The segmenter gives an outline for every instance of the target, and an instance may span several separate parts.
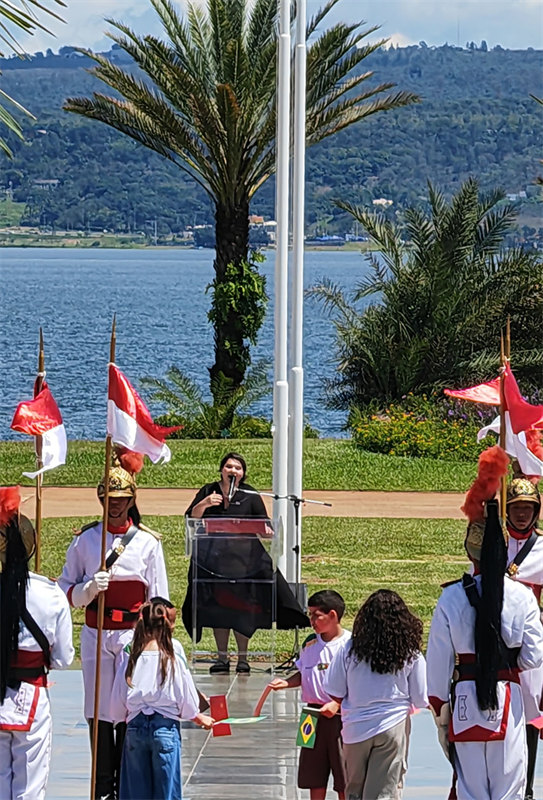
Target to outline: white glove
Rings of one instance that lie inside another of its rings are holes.
[[[438,733],[438,741],[447,759],[450,760],[449,741],[449,725],[451,714],[449,703],[444,703],[438,716],[432,709]]]
[[[101,591],[106,591],[108,587],[110,579],[110,573],[107,571],[98,571],[91,580],[84,583],[76,584],[73,589],[72,594],[72,603],[74,607],[84,607],[90,604]]]

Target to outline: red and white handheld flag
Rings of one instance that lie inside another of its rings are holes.
[[[512,431],[517,434],[533,428],[539,429],[543,428],[543,405],[532,405],[521,396],[516,380],[509,365],[506,365],[504,373],[505,377],[504,382],[504,391],[506,406],[510,415]]]
[[[22,472],[24,476],[33,479],[47,471],[66,463],[67,441],[66,434],[60,411],[46,383],[44,383],[40,392],[33,400],[21,402],[17,407],[10,427],[15,431],[35,436],[42,436],[42,468],[35,472]]]
[[[162,460],[165,464],[171,460],[171,452],[164,439],[171,433],[181,428],[181,426],[165,427],[155,424],[146,406],[126,377],[115,365],[110,363],[109,368],[107,431],[114,443],[125,447],[133,451],[147,455],[154,464]]]

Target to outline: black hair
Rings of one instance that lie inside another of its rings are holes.
[[[402,598],[394,590],[380,589],[373,593],[366,601],[357,614],[353,625],[350,652],[357,661],[368,663],[372,671],[381,674],[395,673],[401,670],[407,662],[412,661],[421,650],[423,626],[421,620],[410,612]]]
[[[308,601],[308,607],[318,608],[321,611],[325,613],[330,613],[332,610],[336,612],[339,622],[342,618],[345,611],[345,602],[339,593],[334,590],[321,590],[311,595]]]
[[[247,470],[246,462],[244,458],[239,454],[235,452],[228,452],[222,459],[220,463],[219,472],[223,472],[221,471],[229,459],[234,459],[238,461],[242,465],[243,473],[242,480],[244,480],[246,476]]]
[[[492,500],[487,503],[487,515],[479,565],[481,576],[481,597],[476,606],[475,639],[476,672],[475,677],[478,705],[481,710],[494,710],[498,708],[497,693],[498,671],[503,664],[506,649],[501,634],[501,616],[503,604],[504,584],[504,576],[507,565],[507,549],[498,513],[498,504],[496,500]]]
[[[7,689],[7,673],[12,654],[18,650],[18,643],[21,613],[26,607],[26,590],[28,579],[28,554],[20,530],[16,515],[7,524],[5,528],[6,550],[6,561],[0,576],[0,704],[4,701]]]

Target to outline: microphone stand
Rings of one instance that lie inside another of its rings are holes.
[[[332,503],[304,498],[293,494],[283,496],[270,492],[259,492],[255,490],[241,489],[244,493],[269,497],[276,499],[286,499],[293,503],[295,515],[295,544],[292,549],[295,554],[295,570],[296,578],[294,583],[296,600],[300,602],[299,596],[300,582],[299,583],[301,553],[300,542],[300,504],[306,503],[332,507]],[[287,660],[276,667],[274,671],[283,670],[289,670],[294,664],[294,662],[299,653],[299,629],[296,625],[295,630],[294,650]]]

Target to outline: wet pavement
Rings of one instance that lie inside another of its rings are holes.
[[[296,788],[298,749],[295,744],[300,707],[297,689],[270,694],[261,713],[267,718],[259,723],[232,726],[232,736],[216,737],[188,723],[183,724],[183,800],[255,800],[307,800],[310,793]],[[81,672],[76,669],[61,673],[52,673],[54,684],[51,688],[54,728],[52,761],[47,800],[78,800],[89,797],[90,758],[87,727],[82,711],[83,695]],[[409,758],[404,798],[427,800],[442,800],[447,797],[450,784],[450,768],[437,743],[435,728],[430,712],[424,711],[413,716]],[[196,673],[196,684],[206,694],[227,694],[229,716],[250,717],[260,695],[270,678],[266,673],[253,670],[251,677],[227,676],[210,676],[206,673]],[[543,797],[543,752],[540,752],[536,785],[539,797]],[[336,794],[330,788],[327,797],[336,798]]]

